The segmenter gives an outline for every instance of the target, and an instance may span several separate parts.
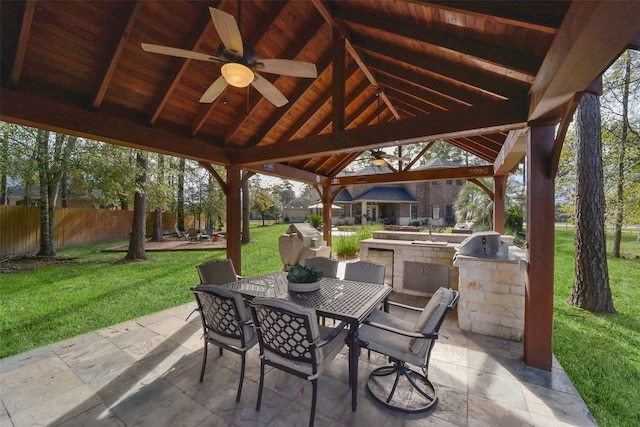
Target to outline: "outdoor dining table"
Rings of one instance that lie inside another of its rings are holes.
[[[360,343],[358,330],[359,326],[369,315],[373,310],[386,300],[392,289],[390,286],[330,278],[320,278],[320,289],[310,292],[298,292],[288,291],[287,272],[273,272],[223,285],[224,287],[238,292],[250,300],[255,296],[279,298],[290,301],[306,307],[314,308],[319,316],[343,321],[349,325],[348,345],[349,349],[349,377],[352,396],[352,411],[356,411],[357,403],[357,389],[358,359],[360,351]]]

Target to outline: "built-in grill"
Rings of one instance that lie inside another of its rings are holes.
[[[486,231],[484,232],[478,232],[474,233],[461,242],[456,252],[460,255],[481,257],[502,258],[508,258],[508,245],[501,241],[500,233],[493,231]]]
[[[322,240],[322,234],[308,223],[295,223],[290,225],[286,233],[279,237],[279,252],[284,265],[284,270],[287,271],[297,263],[304,265],[304,260],[307,258],[320,256],[329,257],[331,252],[331,247],[326,245],[326,241]]]

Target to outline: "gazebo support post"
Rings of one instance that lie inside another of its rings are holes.
[[[322,211],[323,219],[323,240],[325,240],[327,246],[331,246],[332,242],[331,236],[332,218],[332,200],[330,196],[331,192],[329,186],[324,186],[322,195],[323,213]]]
[[[501,234],[504,234],[505,228],[505,195],[507,178],[504,174],[499,176],[494,176],[494,189],[493,212],[493,230]]]
[[[227,242],[227,257],[231,259],[238,274],[242,274],[241,239],[241,211],[241,169],[233,166],[227,166],[227,186],[226,201],[227,233],[226,238]]]
[[[550,372],[552,364],[552,343],[554,268],[554,181],[547,172],[554,144],[555,124],[546,124],[532,126],[529,135],[527,149],[528,176],[527,183],[527,254],[528,268],[526,277],[524,333],[524,361],[527,365]]]

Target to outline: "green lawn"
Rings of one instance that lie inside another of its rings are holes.
[[[567,302],[573,284],[574,262],[574,230],[556,230],[554,325],[554,353],[578,390],[601,426],[640,426],[640,310],[640,259],[634,258],[640,255],[640,243],[636,242],[637,234],[623,233],[622,252],[631,259],[608,257],[608,269],[616,314],[595,314],[569,306]],[[609,252],[613,246],[613,238],[609,235],[607,246]]]
[[[147,252],[148,262],[120,263],[125,253],[101,253],[102,249],[127,242],[105,243],[57,251],[60,256],[78,257],[80,264],[51,266],[29,272],[0,275],[0,357],[4,357],[175,306],[194,300],[188,288],[199,282],[195,266],[208,259],[226,257],[225,251]],[[278,236],[286,231],[288,225],[270,225],[262,227],[258,226],[251,228],[251,243],[242,246],[243,275],[252,276],[282,268],[277,246]]]
[[[0,357],[4,357],[191,301],[193,297],[187,289],[198,282],[195,266],[205,260],[215,257],[225,257],[225,251],[193,252],[148,252],[149,261],[129,264],[116,262],[125,256],[121,253],[101,253],[103,248],[115,245],[111,243],[59,251],[60,255],[77,256],[81,264],[49,267],[26,273],[4,274],[0,276]],[[640,304],[640,257],[640,247],[635,234],[625,234],[622,252],[631,256],[624,259],[609,258],[609,272],[617,315],[593,314],[571,307],[566,303],[573,284],[574,259],[573,230],[557,229],[556,234],[554,352],[601,426],[640,426]],[[286,232],[287,224],[252,227],[252,243],[243,245],[243,275],[251,276],[282,268],[277,247],[278,236]]]

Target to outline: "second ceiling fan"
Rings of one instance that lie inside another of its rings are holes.
[[[213,23],[222,42],[218,50],[218,57],[198,52],[171,47],[145,43],[141,44],[143,50],[149,52],[184,58],[212,62],[223,63],[221,70],[222,75],[212,83],[199,100],[202,103],[211,103],[221,94],[228,85],[241,88],[246,87],[250,84],[268,100],[276,106],[280,107],[288,103],[287,98],[270,82],[253,71],[256,70],[274,74],[296,77],[311,78],[317,78],[317,70],[315,64],[306,62],[282,59],[259,59],[253,47],[243,43],[242,38],[237,22],[233,16],[225,12],[210,7],[209,9]],[[241,12],[239,4],[238,12],[239,16]]]

